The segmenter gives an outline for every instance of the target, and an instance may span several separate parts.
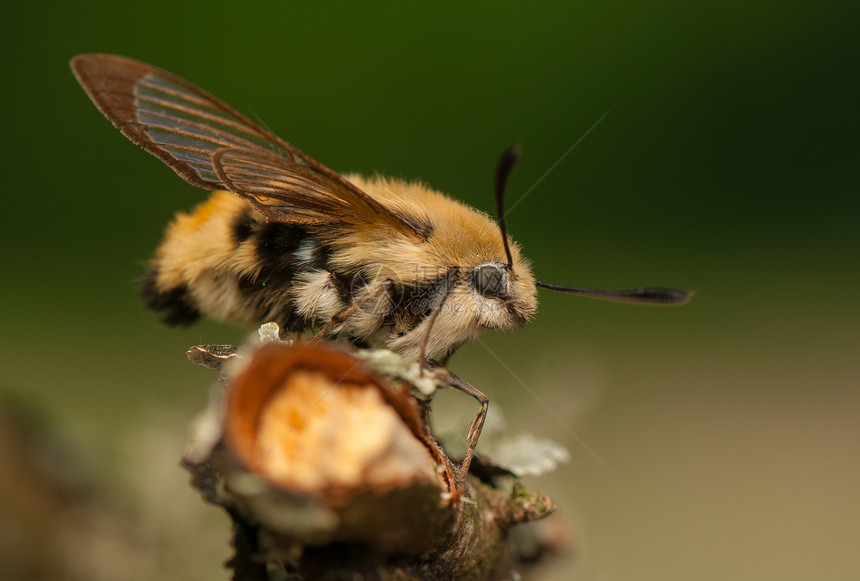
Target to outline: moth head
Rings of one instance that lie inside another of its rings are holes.
[[[504,211],[504,198],[507,179],[520,153],[519,147],[514,146],[503,154],[497,166],[495,180],[495,196],[497,219],[505,255],[503,260],[489,261],[476,265],[468,275],[468,281],[474,302],[478,310],[478,323],[483,327],[497,329],[509,329],[525,325],[532,317],[537,309],[536,285],[529,262],[521,257],[518,248],[509,241],[506,229]]]
[[[467,284],[472,301],[478,314],[477,321],[481,327],[502,330],[511,329],[524,325],[532,318],[537,309],[536,285],[529,266],[525,261],[518,262],[515,258],[513,269],[503,262],[489,262],[480,264],[473,268],[467,276]]]
[[[422,356],[433,356],[450,352],[450,348],[477,337],[481,328],[501,330],[514,329],[527,323],[537,311],[537,287],[615,301],[660,304],[681,304],[689,300],[690,293],[672,289],[649,287],[625,290],[603,290],[561,286],[539,282],[533,276],[530,262],[521,256],[518,247],[509,240],[505,223],[504,200],[507,179],[521,151],[515,145],[502,155],[496,170],[495,193],[497,223],[505,256],[498,252],[487,260],[466,268],[454,267],[448,270],[441,285],[434,288],[439,299],[421,328],[423,341],[413,349]],[[410,338],[404,337],[399,340],[405,344]]]

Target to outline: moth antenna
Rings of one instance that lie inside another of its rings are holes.
[[[521,152],[519,145],[514,145],[503,153],[498,163],[495,178],[495,199],[497,220],[501,233],[508,263],[508,269],[512,269],[513,263],[512,256],[509,245],[505,221],[504,202],[505,191],[508,177]]]
[[[674,289],[658,287],[643,287],[634,289],[618,290],[608,290],[561,286],[536,281],[537,286],[551,290],[606,300],[622,302],[668,305],[678,305],[688,303],[693,293],[691,292]]]

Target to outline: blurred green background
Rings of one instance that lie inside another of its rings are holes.
[[[3,432],[0,577],[88,579],[221,579],[228,523],[191,493],[178,463],[190,417],[203,406],[215,374],[187,363],[183,351],[192,344],[240,342],[244,332],[208,322],[180,332],[163,327],[138,302],[135,283],[172,215],[205,197],[122,137],[94,108],[68,71],[68,58],[84,52],[111,52],[144,60],[183,76],[257,118],[312,156],[335,169],[416,178],[490,213],[494,162],[507,145],[520,142],[524,153],[510,180],[509,204],[531,190],[509,216],[508,226],[544,281],[607,288],[658,285],[696,290],[690,306],[668,309],[611,304],[543,292],[538,319],[515,334],[494,334],[460,351],[451,366],[489,394],[494,407],[506,410],[508,430],[552,438],[570,448],[573,458],[552,475],[528,483],[555,496],[573,548],[543,566],[529,578],[607,580],[860,579],[860,308],[857,303],[860,249],[860,40],[855,2],[613,2],[353,4],[170,2],[16,2],[1,9],[3,144],[3,283],[0,287]],[[68,505],[87,509],[59,524],[52,519]],[[554,165],[606,112],[610,113],[558,165]],[[496,362],[495,352],[538,399]],[[41,450],[38,462],[21,450],[32,446]]]

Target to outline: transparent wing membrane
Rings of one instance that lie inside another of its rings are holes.
[[[205,152],[213,155],[219,149],[225,147],[272,151],[293,160],[290,153],[272,142],[266,135],[261,135],[256,127],[249,126],[236,118],[228,111],[216,108],[193,93],[152,73],[147,73],[134,87],[136,111],[138,120],[156,144],[196,152]]]

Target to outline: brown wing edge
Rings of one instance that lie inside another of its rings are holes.
[[[217,177],[231,191],[247,199],[271,221],[291,222],[306,221],[328,222],[332,221],[350,223],[354,225],[384,223],[420,240],[426,240],[432,231],[426,225],[411,221],[407,217],[392,211],[338,174],[321,172],[316,167],[310,167],[268,152],[223,148],[214,153],[213,164]],[[258,168],[267,166],[291,181],[306,182],[308,188],[317,188],[317,194],[309,194],[286,187],[274,191],[266,187],[258,188],[252,183],[237,184],[234,178],[240,176],[234,168],[242,168],[244,163],[248,176],[253,177]],[[291,207],[298,211],[296,216],[291,216],[283,207]]]
[[[244,188],[236,185],[224,166],[223,156],[239,153],[248,153],[246,151],[227,148],[221,148],[213,155],[213,166],[216,174],[227,189],[247,201],[265,217],[267,221],[272,222],[288,223],[308,225],[318,225],[325,224],[328,220],[301,215],[297,212],[285,211],[278,205],[274,205],[263,200],[275,199],[283,202],[282,197],[268,193],[264,195],[253,192],[251,188]]]
[[[206,91],[180,77],[154,66],[123,56],[100,53],[78,55],[70,60],[70,64],[73,74],[100,112],[130,140],[161,160],[191,185],[207,190],[226,189],[242,194],[226,183],[203,180],[192,167],[176,159],[152,140],[138,122],[134,102],[134,86],[144,75],[152,73],[180,86],[198,95],[255,131],[263,137],[339,185],[355,199],[360,200],[384,221],[422,240],[427,239],[428,233],[384,206],[339,174],[299,150],[276,135],[255,123]]]
[[[192,185],[208,190],[218,189],[222,185],[215,182],[203,180],[192,167],[176,159],[157,145],[147,134],[138,122],[134,100],[134,86],[145,74],[154,73],[188,88],[187,82],[167,72],[138,61],[124,57],[106,54],[87,54],[74,57],[69,64],[78,81],[100,112],[116,126],[127,138],[164,162],[186,181]],[[192,85],[194,92],[201,91]]]

